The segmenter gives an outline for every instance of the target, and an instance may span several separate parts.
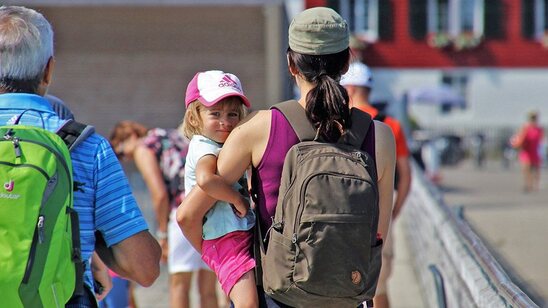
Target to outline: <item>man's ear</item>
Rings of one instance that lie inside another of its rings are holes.
[[[55,60],[53,56],[51,57],[50,57],[44,71],[44,75],[42,81],[47,88],[51,83],[53,77],[53,73],[55,66]]]
[[[54,68],[55,66],[55,59],[52,57],[50,57],[46,65],[42,78],[39,85],[38,94],[42,95],[42,96],[46,94],[47,90],[50,85],[52,81]]]

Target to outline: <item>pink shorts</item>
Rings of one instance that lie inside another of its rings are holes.
[[[227,234],[223,237],[211,240],[204,240],[202,244],[202,259],[216,274],[222,288],[226,295],[229,295],[232,288],[243,275],[254,268],[256,264],[251,251],[253,236],[252,232],[246,231],[236,231]]]

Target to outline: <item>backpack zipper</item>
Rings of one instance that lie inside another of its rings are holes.
[[[35,170],[40,172],[46,179],[48,182],[50,178],[48,174],[43,169],[31,164],[15,164],[8,162],[0,161],[0,164],[5,165],[16,168],[21,167],[28,167]]]

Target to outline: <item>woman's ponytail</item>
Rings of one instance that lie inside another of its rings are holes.
[[[307,95],[306,100],[306,113],[308,118],[318,130],[319,136],[324,140],[328,142],[336,142],[344,132],[345,128],[350,127],[349,98],[347,92],[338,82],[346,67],[349,59],[349,50],[347,49],[339,53],[326,55],[307,55],[296,53],[289,49],[288,52],[290,63],[294,64],[306,80],[316,85]]]

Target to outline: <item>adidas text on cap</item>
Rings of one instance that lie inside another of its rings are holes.
[[[210,71],[200,72],[195,75],[187,87],[185,98],[185,106],[188,107],[190,103],[198,99],[204,106],[209,107],[214,105],[221,100],[228,97],[235,96],[240,97],[244,105],[249,108],[250,106],[250,102],[244,94],[240,80],[235,75],[218,70],[212,70]]]

